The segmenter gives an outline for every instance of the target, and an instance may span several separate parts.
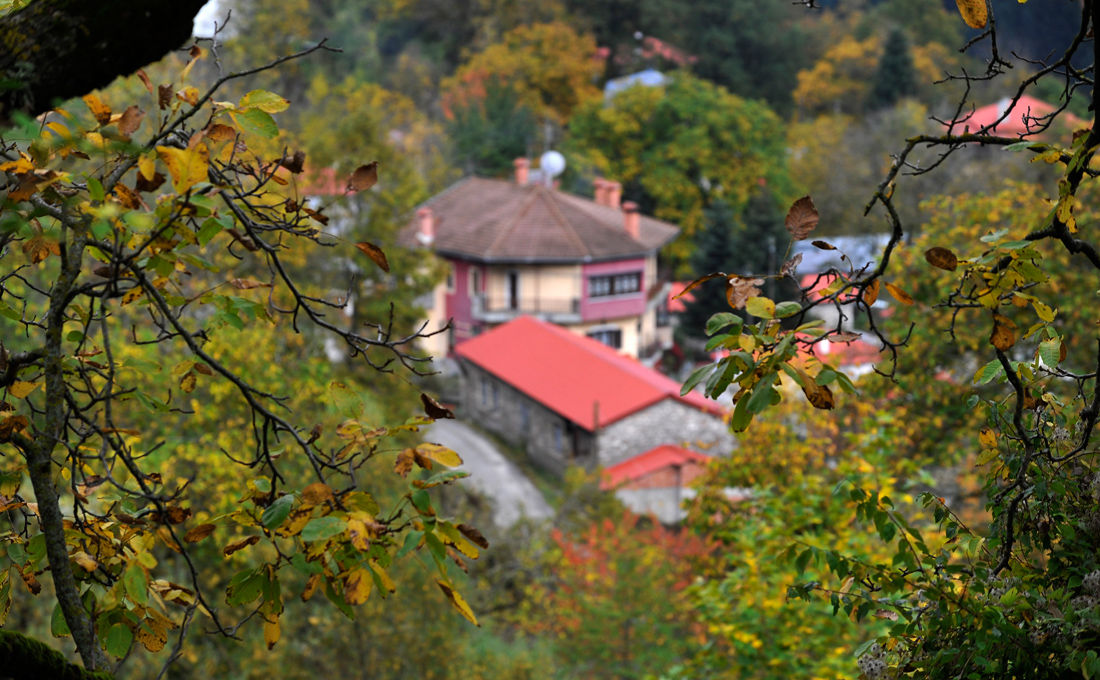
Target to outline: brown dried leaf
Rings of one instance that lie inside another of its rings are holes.
[[[332,501],[334,498],[334,494],[331,488],[326,484],[322,482],[316,482],[307,486],[302,490],[301,495],[303,506],[307,505],[314,506],[327,501]]]
[[[692,290],[708,280],[727,276],[723,273],[718,272],[712,273],[699,278],[693,281],[672,299],[678,299],[686,295]]]
[[[148,76],[143,69],[138,69],[136,74],[139,78],[149,93],[152,94],[154,91],[153,86]]]
[[[436,419],[454,419],[455,415],[450,409],[442,406],[434,399],[425,393],[421,393],[420,397],[424,407],[425,412],[429,418]]]
[[[726,294],[729,305],[735,309],[743,308],[748,299],[759,296],[761,291],[760,286],[764,285],[764,280],[759,278],[750,278],[734,275],[728,277],[728,286]]]
[[[883,283],[886,289],[894,299],[903,304],[909,306],[914,304],[913,298],[901,288],[889,282],[883,281]]]
[[[137,192],[152,192],[158,189],[166,180],[166,176],[159,172],[154,172],[152,179],[147,179],[139,172],[134,187]]]
[[[814,240],[810,244],[819,249],[828,251],[833,250],[837,250],[837,248],[827,242],[820,240]]]
[[[158,105],[159,109],[164,110],[170,106],[174,96],[174,87],[170,84],[158,85]]]
[[[862,300],[869,308],[877,301],[880,288],[880,284],[878,279],[874,279],[862,290]]]
[[[372,187],[377,182],[378,174],[377,176],[378,162],[373,161],[357,168],[347,180],[346,189],[347,193],[366,190]]]
[[[998,350],[1005,351],[1011,348],[1016,343],[1016,325],[1011,319],[999,314],[994,314],[994,326],[990,337],[990,341]]]
[[[71,555],[72,559],[82,568],[89,573],[94,572],[99,566],[97,561],[89,554],[83,551],[77,551]]]
[[[213,371],[207,364],[200,362],[194,363],[193,369],[197,372],[208,376],[213,375]]]
[[[795,272],[803,257],[803,253],[799,253],[783,264],[780,270],[780,276],[782,277],[789,276],[793,278],[795,277]]]
[[[22,415],[16,415],[5,418],[0,423],[0,442],[6,442],[10,440],[13,434],[21,432],[29,427],[29,421],[27,417]]]
[[[8,198],[15,202],[22,201],[28,199],[37,191],[37,187],[41,182],[35,175],[28,173],[18,177],[18,185],[9,191]]]
[[[169,524],[180,524],[192,516],[192,509],[176,506],[167,507],[164,519]]]
[[[308,601],[314,594],[321,582],[322,578],[322,574],[316,573],[311,575],[300,596],[303,602]]]
[[[32,570],[23,568],[19,565],[14,565],[19,572],[27,588],[32,594],[37,595],[41,592],[42,587],[36,576]]]
[[[861,339],[862,335],[859,333],[848,331],[840,331],[829,335],[828,339],[832,342],[849,343]]]
[[[785,226],[794,239],[799,240],[806,238],[819,222],[819,214],[810,197],[804,196],[793,203],[786,217]]]
[[[323,225],[327,225],[329,222],[329,217],[323,214],[323,208],[318,210],[314,210],[308,207],[303,206],[303,211],[313,219]]]
[[[226,557],[240,550],[256,543],[261,539],[258,535],[253,535],[246,538],[230,543],[223,548],[223,552]]]
[[[130,105],[123,113],[117,124],[118,129],[124,137],[129,138],[140,126],[146,114],[142,109],[135,105]]]
[[[124,208],[132,210],[138,209],[142,207],[142,201],[140,195],[135,191],[120,182],[114,186],[112,194]]]
[[[303,150],[296,150],[293,155],[289,157],[285,156],[278,161],[279,165],[285,168],[293,174],[299,174],[303,172],[306,155]]]
[[[480,531],[473,527],[465,524],[458,524],[456,527],[465,537],[483,549],[488,549],[489,543],[486,538],[482,535]]]
[[[230,285],[239,290],[246,290],[260,288],[271,287],[272,284],[263,282],[256,281],[251,279],[235,278],[229,281]]]
[[[958,264],[958,260],[955,254],[951,251],[942,247],[937,246],[931,248],[925,252],[925,259],[932,265],[938,268],[948,271],[956,271]]]
[[[233,127],[224,124],[217,123],[209,125],[205,130],[206,137],[211,140],[217,142],[221,142],[234,140],[237,134]]]
[[[200,541],[213,533],[216,527],[213,523],[203,523],[189,530],[184,536],[184,540],[189,543],[194,543]]]
[[[404,449],[397,457],[395,461],[394,472],[402,477],[406,477],[408,473],[414,465],[415,453],[414,449]]]
[[[355,244],[358,249],[372,259],[383,271],[388,273],[390,269],[386,255],[380,248],[368,242],[359,242]]]

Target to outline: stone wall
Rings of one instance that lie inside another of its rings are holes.
[[[496,434],[510,444],[525,451],[528,457],[539,466],[561,475],[569,465],[594,466],[594,440],[592,435],[471,362],[461,360],[462,382],[462,402],[459,414],[461,418]]]
[[[716,456],[726,456],[737,444],[723,419],[670,397],[615,422],[601,429],[597,436],[599,453],[598,461],[604,468],[663,444],[670,444]]]

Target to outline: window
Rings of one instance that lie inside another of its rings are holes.
[[[488,405],[489,401],[489,378],[483,377],[481,381],[481,400],[483,404]]]
[[[588,278],[588,291],[589,297],[600,297],[636,293],[641,290],[641,272],[630,272],[621,274],[594,276]]]
[[[622,333],[620,328],[614,328],[600,329],[589,331],[587,335],[599,342],[615,349],[620,349],[622,345]]]
[[[455,293],[455,279],[454,270],[452,265],[448,264],[447,266],[446,279],[446,291],[449,293]]]
[[[530,410],[526,401],[520,401],[520,425],[522,430],[526,432],[529,428],[530,424]]]
[[[475,267],[471,267],[469,271],[469,288],[468,295],[475,295],[481,292],[481,272],[479,268]]]
[[[500,391],[498,382],[493,382],[492,386],[492,390],[493,404],[494,408],[499,408],[500,404]]]
[[[554,424],[553,430],[554,444],[556,450],[559,454],[563,452],[563,428],[561,422]]]

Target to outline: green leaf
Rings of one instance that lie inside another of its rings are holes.
[[[974,376],[973,382],[978,385],[983,385],[988,383],[1003,372],[1003,368],[1000,363],[999,359],[994,359],[982,367]]]
[[[1060,338],[1053,338],[1040,343],[1038,353],[1044,364],[1049,368],[1053,368],[1057,366],[1060,361],[1062,344]]]
[[[124,590],[131,601],[137,604],[145,605],[148,600],[148,581],[146,572],[136,563],[131,563],[124,572],[123,579]]]
[[[312,518],[303,528],[300,535],[303,541],[310,542],[328,539],[341,533],[346,530],[347,526],[345,520],[337,517],[329,516]]]
[[[685,381],[680,392],[682,397],[687,394],[706,377],[707,373],[716,367],[715,364],[709,364],[696,368]]]
[[[223,230],[232,227],[232,220],[224,216],[217,216],[206,219],[196,235],[200,245],[205,246],[217,235]]]
[[[50,629],[51,633],[54,637],[66,637],[71,634],[70,630],[62,612],[59,604],[55,604],[51,617]]]
[[[743,322],[741,317],[736,314],[728,312],[721,312],[713,315],[707,320],[705,330],[707,336],[712,335],[727,327],[733,327],[728,334],[735,335],[740,334]]]
[[[101,183],[96,177],[89,175],[87,178],[87,186],[90,198],[94,201],[99,202],[103,202],[105,199],[105,190]]]
[[[774,313],[776,318],[786,318],[797,314],[802,311],[802,306],[800,303],[793,301],[784,301],[776,305]]]
[[[231,605],[239,605],[251,602],[258,598],[263,593],[264,579],[260,571],[249,569],[236,573],[226,590],[226,602]]]
[[[266,112],[258,108],[251,108],[244,111],[233,111],[229,113],[234,121],[245,133],[253,134],[269,139],[275,137],[278,133],[278,128],[273,118]]]
[[[122,623],[116,623],[109,629],[106,639],[106,651],[111,655],[117,658],[122,658],[129,652],[133,639],[133,632],[129,627]]]
[[[395,555],[394,559],[400,559],[417,547],[424,532],[417,530],[409,532],[406,536],[404,543]]]
[[[270,530],[278,528],[286,520],[293,508],[295,500],[293,495],[288,494],[279,498],[263,511],[261,518],[261,522],[264,527]]]

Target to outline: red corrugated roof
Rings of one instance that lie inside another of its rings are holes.
[[[603,472],[603,478],[601,482],[601,488],[606,489],[616,488],[626,482],[637,480],[666,467],[675,466],[683,466],[690,463],[705,465],[710,459],[707,455],[672,445],[662,445],[607,468]]]
[[[455,352],[459,357],[472,362],[560,415],[590,431],[595,431],[594,404],[598,404],[599,426],[605,426],[662,400],[671,398],[720,416],[725,412],[717,403],[692,392],[681,398],[679,383],[592,339],[578,335],[561,327],[526,316],[522,316],[456,346]]]

